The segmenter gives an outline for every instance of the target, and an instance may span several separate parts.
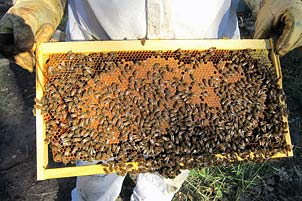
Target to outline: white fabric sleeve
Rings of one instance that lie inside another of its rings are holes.
[[[149,173],[139,174],[137,178],[137,184],[133,191],[133,193],[131,197],[131,201],[155,201],[153,200],[162,201],[169,201],[173,198],[175,193],[179,190],[182,184],[188,176],[190,171],[188,170],[183,170],[176,178],[172,179],[167,179],[163,177],[157,173]]]
[[[71,194],[72,200],[73,201],[115,201],[118,197],[120,193],[125,176],[119,176],[115,173],[111,173],[113,174],[103,174],[77,177],[76,188],[73,189]],[[96,164],[98,161],[91,162],[79,161],[78,160],[77,165],[89,165]]]

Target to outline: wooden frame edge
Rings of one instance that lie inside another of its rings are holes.
[[[80,41],[66,42],[44,43],[40,45],[44,50],[43,54],[61,53],[65,53],[69,51],[85,53],[104,51],[106,52],[119,50],[120,51],[132,51],[139,50],[137,51],[148,50],[165,50],[178,49],[180,46],[183,49],[197,49],[201,50],[206,49],[213,47],[224,49],[244,49],[253,48],[251,49],[264,48],[269,49],[271,46],[269,40],[242,39],[238,40],[214,39],[209,40],[147,40],[145,44],[146,45],[142,45],[140,40],[134,40],[112,41]],[[240,46],[239,48],[236,41],[240,42]]]
[[[48,147],[45,147],[45,135],[43,123],[43,117],[41,113],[41,111],[39,107],[37,107],[36,110],[36,145],[37,167],[37,180],[42,180],[47,179],[45,176],[45,169],[47,168],[48,162]],[[36,56],[37,54],[36,71],[36,100],[40,100],[43,96],[43,80],[40,80],[41,77],[43,77],[42,71],[43,59],[43,51],[42,46],[38,45],[37,44]]]
[[[279,78],[277,83],[283,90],[282,76],[282,72],[281,68],[280,57],[275,53],[273,39],[270,39],[269,41],[271,48],[271,54],[270,56],[273,64],[276,68],[277,76]],[[286,154],[291,157],[295,154],[293,154],[293,150],[291,140],[289,127],[288,120],[289,119],[284,116],[282,117],[283,121],[287,123],[286,131],[287,133],[285,136],[286,143],[291,146],[290,151]],[[287,155],[283,154],[278,153],[277,155],[276,153],[276,157],[286,157],[286,156]],[[284,100],[280,100],[281,104],[286,104]]]

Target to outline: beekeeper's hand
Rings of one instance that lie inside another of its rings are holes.
[[[14,4],[3,17],[0,21],[0,33],[9,33],[13,34],[14,43],[5,45],[5,49],[1,48],[4,53],[10,56],[14,56],[16,63],[22,67],[32,72],[35,64],[35,60],[33,51],[34,43],[45,42],[49,40],[54,33],[62,17],[66,0],[15,0]]]
[[[302,46],[302,0],[264,0],[257,14],[256,26],[254,38],[264,39],[269,37],[273,35],[274,30],[282,24],[284,25],[283,31],[281,29],[281,34],[275,42],[275,47],[276,53],[282,56],[286,54],[290,51],[298,47]]]

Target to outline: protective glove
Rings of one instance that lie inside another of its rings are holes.
[[[256,24],[254,38],[262,39],[269,38],[273,34],[271,30],[274,30],[283,23],[284,27],[280,36],[276,39],[275,47],[276,53],[282,56],[286,54],[290,51],[298,47],[302,46],[302,4],[301,0],[264,0],[257,14]]]
[[[66,0],[16,0],[14,4],[3,17],[0,21],[0,33],[12,33],[14,38],[14,44],[7,45],[4,50],[6,55],[14,56],[15,60],[17,64],[31,72],[32,72],[35,64],[34,51],[34,43],[46,42],[50,39],[59,23],[62,17]]]

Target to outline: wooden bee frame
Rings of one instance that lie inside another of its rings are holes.
[[[67,42],[47,43],[43,43],[38,46],[36,54],[37,55],[36,78],[36,99],[41,100],[43,93],[44,79],[43,70],[49,54],[66,53],[71,50],[72,52],[79,53],[103,52],[120,51],[129,51],[158,50],[175,50],[179,48],[187,50],[205,50],[215,46],[218,49],[236,50],[241,49],[269,49],[272,62],[276,68],[277,76],[282,78],[281,69],[279,58],[274,52],[272,42],[271,40],[148,40],[143,46],[139,40],[132,40],[128,41],[105,41],[83,42]],[[48,167],[49,160],[48,155],[49,147],[46,138],[45,123],[40,109],[37,107],[36,114],[36,139],[37,161],[37,179],[42,180],[56,178],[91,175],[98,174],[105,174],[104,167],[101,165],[77,166],[73,167],[53,168]],[[273,156],[273,158],[293,156],[293,152],[291,149],[287,154],[279,153]],[[291,141],[288,126],[287,128],[286,143],[291,146]],[[278,79],[278,85],[282,88],[282,79]],[[137,164],[133,162],[133,168],[137,170]],[[285,115],[283,118],[284,122],[288,121]],[[219,153],[216,157],[222,157]],[[280,104],[285,104],[283,100]],[[238,160],[242,160],[239,157]]]

